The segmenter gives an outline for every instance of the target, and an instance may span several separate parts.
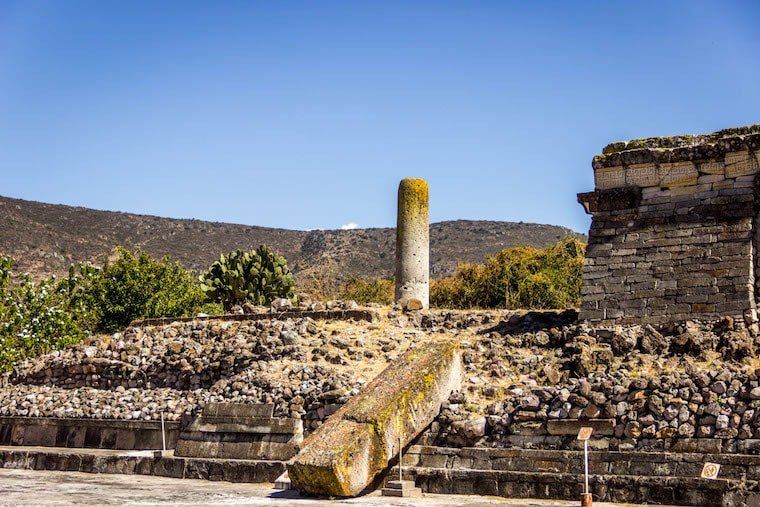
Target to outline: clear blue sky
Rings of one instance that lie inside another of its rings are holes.
[[[296,229],[395,226],[395,192],[402,177],[421,177],[430,181],[431,221],[478,219],[559,224],[586,233],[590,221],[576,201],[576,193],[593,190],[592,158],[609,142],[640,137],[710,132],[760,122],[760,2],[750,1],[336,1],[0,0],[0,196],[144,214]]]

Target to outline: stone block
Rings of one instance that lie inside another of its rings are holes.
[[[252,446],[261,444],[258,442],[254,443],[248,442],[218,442],[217,447],[216,458],[237,459],[252,459]]]
[[[601,168],[594,170],[595,184],[595,188],[598,190],[604,190],[624,186],[626,182],[625,172],[623,166],[615,166],[617,167]]]
[[[666,442],[665,446],[668,451],[673,452],[712,454],[720,454],[722,451],[722,440],[713,438],[685,438]]]
[[[709,160],[703,161],[697,164],[699,174],[712,175],[724,175],[725,170],[725,166],[724,162],[713,160]]]
[[[577,435],[581,427],[593,427],[592,436],[608,436],[613,435],[614,431],[615,419],[599,419],[579,420],[561,419],[559,420],[551,420],[547,421],[547,432],[551,435]]]
[[[194,431],[198,431],[206,433],[211,432],[244,433],[269,434],[291,434],[302,433],[302,422],[300,419],[280,418],[244,418],[221,422],[216,422],[204,416],[203,416],[191,425],[190,429]]]
[[[660,186],[669,188],[691,186],[697,185],[698,179],[698,173],[695,165],[691,162],[676,162],[674,163],[663,163],[658,166],[658,174],[660,182]]]
[[[726,153],[725,158],[725,174],[727,178],[736,178],[736,177],[749,175],[758,172],[758,162],[756,158],[750,154],[749,150],[744,150],[736,152]]]
[[[255,442],[251,444],[249,453],[246,459],[260,459],[286,461],[290,459],[298,453],[298,445],[293,442]]]
[[[271,418],[273,414],[274,404],[270,403],[266,404],[242,403],[209,403],[204,407],[203,416],[220,417],[245,418]]]
[[[116,438],[115,449],[134,449],[136,442],[136,436],[134,431],[116,430]]]
[[[712,184],[718,182],[724,181],[726,177],[722,174],[708,174],[699,176],[698,180],[698,184]]]
[[[659,184],[659,180],[657,166],[653,163],[648,164],[638,164],[627,166],[625,169],[625,182],[627,185],[631,185],[643,187],[657,187]]]
[[[204,407],[202,413],[205,416],[217,416],[218,414],[218,407],[222,404],[218,402],[208,402]]]
[[[359,395],[355,396],[304,441],[300,451],[287,467],[294,488],[303,493],[332,496],[355,496],[368,486],[373,479],[388,466],[389,460],[398,453],[400,445],[405,445],[416,437],[439,413],[441,404],[446,400],[452,391],[461,385],[462,367],[458,345],[453,340],[430,340],[421,348],[409,350],[376,377]]]
[[[382,496],[399,497],[422,497],[422,491],[420,488],[416,487],[414,481],[405,481],[398,480],[394,481],[388,481],[386,486],[382,491]]]

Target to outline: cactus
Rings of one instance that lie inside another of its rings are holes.
[[[277,298],[283,297],[292,299],[294,295],[294,279],[283,257],[275,253],[267,245],[260,245],[255,251],[245,252],[238,250],[221,256],[219,260],[213,263],[205,274],[200,277],[201,287],[209,300],[221,302],[226,310],[237,304],[248,302],[258,305],[267,305]]]

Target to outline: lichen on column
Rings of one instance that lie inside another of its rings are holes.
[[[396,252],[396,278],[395,297],[396,301],[416,299],[422,303],[423,308],[429,308],[429,209],[428,202],[429,194],[427,182],[423,179],[407,178],[400,182],[398,193],[398,206]]]

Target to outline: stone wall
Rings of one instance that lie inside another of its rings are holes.
[[[756,202],[756,176],[760,167],[760,124],[752,127],[726,130],[710,135],[644,139],[608,145],[594,160],[595,192],[579,194],[578,200],[593,217],[583,276],[581,318],[602,323],[645,323],[657,324],[694,318],[709,320],[723,316],[746,317],[750,325],[756,321],[755,280],[758,206]]]
[[[80,418],[12,417],[0,417],[0,445],[57,447],[62,448],[85,448],[134,450],[161,449],[164,437],[167,448],[174,449],[179,433],[179,423],[175,421],[166,421],[164,425],[164,434],[162,438],[162,429],[160,421],[104,420]]]

